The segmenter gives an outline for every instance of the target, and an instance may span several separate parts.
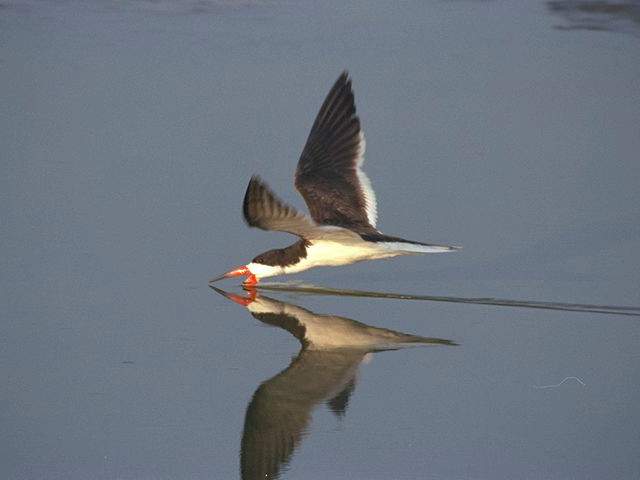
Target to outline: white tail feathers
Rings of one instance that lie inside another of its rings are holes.
[[[426,245],[407,242],[379,242],[378,244],[389,250],[410,253],[441,253],[455,251],[462,248],[457,246],[435,245]]]

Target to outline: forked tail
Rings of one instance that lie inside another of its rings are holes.
[[[457,246],[452,246],[432,244],[428,244],[416,242],[407,241],[384,242],[379,242],[380,245],[393,251],[397,251],[420,254],[423,253],[440,253],[460,250],[462,248]]]
[[[364,240],[374,242],[382,247],[397,252],[418,253],[440,253],[460,250],[462,247],[448,245],[432,244],[407,240],[399,237],[395,237],[382,234],[378,234],[374,235],[360,235]]]

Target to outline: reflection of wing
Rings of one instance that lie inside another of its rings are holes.
[[[343,390],[327,402],[329,408],[336,416],[340,418],[344,416],[350,400],[352,394],[355,388],[355,379],[354,379],[348,383]]]
[[[351,84],[347,72],[343,72],[330,91],[320,109],[303,150],[296,170],[295,185],[304,198],[313,219],[320,224],[347,227],[359,233],[375,233],[377,214],[376,198],[368,178],[361,169],[361,165],[364,160],[365,140],[356,111]]]
[[[353,382],[358,366],[366,352],[355,350],[337,350],[323,351],[303,350],[287,369],[265,382],[256,390],[246,412],[244,430],[241,443],[241,473],[243,479],[255,479],[276,478],[281,471],[289,462],[294,451],[304,436],[314,407]]]
[[[248,226],[257,227],[264,230],[287,232],[305,238],[309,238],[311,233],[318,228],[311,219],[280,200],[258,176],[252,176],[246,191],[243,206],[243,214]]]

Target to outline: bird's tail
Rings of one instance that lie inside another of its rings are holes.
[[[454,246],[433,244],[429,244],[404,240],[389,242],[379,242],[380,245],[391,250],[396,251],[419,254],[424,253],[439,253],[456,251],[462,248],[458,246]]]
[[[454,246],[437,244],[433,244],[407,240],[403,238],[391,236],[377,232],[373,234],[360,234],[365,241],[373,242],[383,248],[393,252],[413,253],[417,254],[426,253],[438,253],[456,251],[462,248],[458,246]]]

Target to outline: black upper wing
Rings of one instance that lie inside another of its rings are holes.
[[[296,187],[304,198],[313,219],[320,224],[346,227],[360,233],[374,233],[377,215],[375,194],[366,175],[361,171],[360,166],[364,159],[365,143],[364,137],[356,111],[350,79],[347,72],[343,72],[331,89],[320,109],[313,125],[297,166],[295,181]]]

